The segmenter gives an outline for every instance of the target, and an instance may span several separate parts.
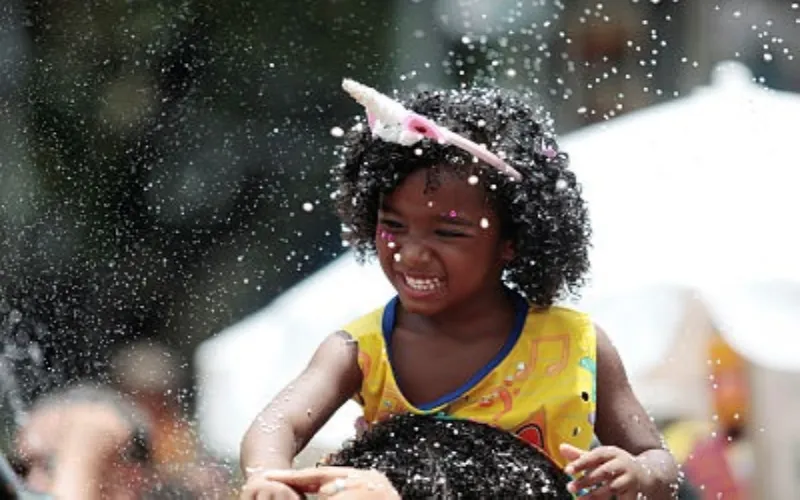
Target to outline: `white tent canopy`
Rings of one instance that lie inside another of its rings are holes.
[[[630,114],[571,135],[563,141],[585,191],[593,221],[592,285],[586,292],[585,308],[598,300],[606,303],[618,293],[647,286],[672,287],[676,294],[690,288],[705,305],[710,319],[737,349],[762,365],[785,370],[800,370],[799,348],[791,340],[800,323],[800,245],[795,217],[800,211],[799,182],[794,129],[800,112],[800,95],[768,90],[754,84],[747,69],[735,63],[724,63],[715,70],[712,86],[696,90],[691,96]],[[621,348],[641,334],[617,321],[608,324]],[[605,306],[592,311],[602,320]]]
[[[562,139],[591,208],[594,232],[592,282],[578,306],[593,315],[612,337],[646,406],[690,411],[704,406],[702,376],[687,359],[700,356],[701,331],[707,333],[712,324],[718,326],[734,347],[758,363],[778,369],[800,370],[800,343],[788,342],[800,326],[800,246],[794,218],[800,211],[800,199],[793,196],[800,176],[796,168],[793,125],[800,113],[799,96],[763,90],[737,65],[728,65],[718,70],[713,86],[697,90],[693,95],[589,127]],[[394,293],[376,265],[358,266],[349,252],[284,294],[267,308],[205,342],[198,351],[200,429],[208,444],[220,454],[235,455],[243,432],[260,408],[300,371],[322,339],[344,323],[386,302]],[[352,434],[352,423],[359,410],[351,403],[340,411],[311,443],[318,448],[334,448]],[[646,381],[663,363],[671,363],[667,378]],[[695,395],[680,385],[692,379]]]

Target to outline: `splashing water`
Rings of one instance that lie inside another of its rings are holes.
[[[41,334],[42,326],[25,318],[22,312],[14,308],[4,299],[0,299],[0,313],[3,319],[0,323],[0,341],[2,341],[2,350],[0,354],[0,403],[7,404],[14,422],[18,426],[24,424],[26,418],[25,399],[23,389],[31,389],[20,387],[20,374],[23,378],[21,382],[29,384],[46,375],[42,366],[42,355],[38,342],[33,338],[37,333]]]
[[[0,359],[0,402],[5,401],[8,405],[13,421],[16,426],[20,426],[24,424],[26,419],[26,413],[25,408],[12,366],[8,358],[4,354]],[[0,408],[2,408],[3,404],[0,404]]]

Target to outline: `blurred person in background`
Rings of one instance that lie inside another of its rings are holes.
[[[149,417],[153,425],[153,456],[155,464],[164,465],[174,465],[192,462],[196,454],[196,441],[188,420],[182,407],[181,390],[183,371],[175,355],[166,347],[154,341],[141,341],[125,346],[115,354],[112,364],[112,379],[122,393],[141,408]]]
[[[25,421],[16,434],[13,453],[10,460],[14,468],[30,490],[50,493],[61,500],[84,500],[105,499],[122,500],[143,498],[146,490],[152,484],[151,447],[149,423],[144,415],[114,391],[102,386],[78,386],[42,397],[34,403]]]
[[[750,484],[755,466],[752,445],[747,433],[750,399],[748,376],[749,364],[718,334],[711,338],[708,349],[709,357],[709,377],[713,408],[712,421],[679,421],[667,428],[664,434],[669,447],[682,465],[687,479],[699,492],[699,497],[708,500],[721,498],[738,500],[750,498]]]
[[[229,472],[212,458],[204,453],[184,405],[186,404],[182,388],[185,381],[184,369],[177,355],[166,346],[155,341],[146,340],[130,344],[117,353],[112,364],[114,372],[113,378],[119,389],[148,415],[153,425],[153,462],[160,474],[181,485],[201,498],[223,498],[232,494]]]

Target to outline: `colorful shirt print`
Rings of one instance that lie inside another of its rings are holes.
[[[391,339],[398,302],[396,297],[385,306],[354,321],[342,329],[359,342],[359,365],[364,376],[360,392],[353,397],[363,408],[365,422],[376,423],[398,413],[437,414],[486,423],[514,433],[521,438],[542,449],[561,467],[567,464],[558,451],[560,443],[568,443],[587,450],[593,438],[596,403],[596,366],[595,329],[587,315],[570,309],[555,306],[542,311],[530,308],[521,296],[515,295],[518,303],[517,322],[501,352],[462,387],[428,404],[416,407],[406,400],[395,379],[387,346],[391,345]]]

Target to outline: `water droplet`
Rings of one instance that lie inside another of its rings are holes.
[[[741,16],[741,11],[737,10],[733,12],[733,17],[736,18],[740,18]]]
[[[472,175],[468,177],[468,182],[470,185],[474,185],[478,184],[479,180],[477,176],[476,175]]]
[[[484,217],[485,218],[481,218],[480,223],[480,227],[484,229],[488,228],[489,227],[489,223],[488,219]]]
[[[305,212],[311,212],[314,208],[313,204],[309,202],[305,202],[302,207]]]
[[[764,53],[763,56],[763,60],[766,62],[771,62],[773,59],[773,57],[771,53]]]
[[[400,253],[395,253],[393,257],[396,263],[401,261],[401,257]]]
[[[335,126],[330,130],[330,133],[333,137],[340,138],[344,136],[344,131],[341,127]]]

